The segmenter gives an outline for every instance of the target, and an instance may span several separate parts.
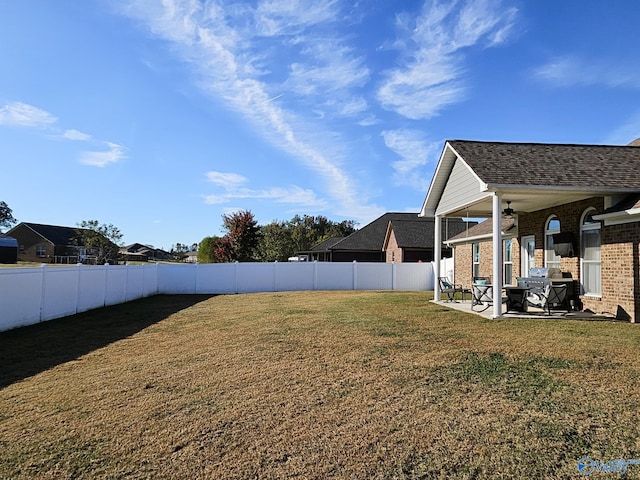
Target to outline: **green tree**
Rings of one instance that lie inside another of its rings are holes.
[[[262,227],[260,238],[256,251],[256,260],[265,262],[282,261],[287,261],[288,257],[292,256],[295,252],[295,248],[290,229],[287,222],[281,221],[275,221]]]
[[[2,228],[11,228],[17,221],[12,214],[12,209],[8,206],[6,202],[0,200],[0,233]]]
[[[305,215],[301,217],[297,215],[289,222],[292,238],[296,251],[303,251],[308,250],[316,244],[329,238],[334,237],[344,237],[356,231],[356,222],[349,220],[337,223],[328,219],[324,216],[311,216]]]
[[[76,225],[81,228],[77,229],[80,240],[80,244],[88,249],[92,249],[96,255],[98,264],[109,263],[117,264],[119,248],[123,235],[118,228],[111,224],[101,224],[96,220],[85,220]]]
[[[199,263],[216,263],[215,251],[219,241],[219,237],[205,237],[200,243],[198,247],[198,251],[197,258]]]

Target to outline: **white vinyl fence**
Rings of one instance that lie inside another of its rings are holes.
[[[355,263],[303,262],[275,263],[188,264],[152,264],[148,265],[96,266],[79,265],[66,267],[44,265],[40,267],[22,268],[0,268],[0,331],[62,317],[104,306],[117,304],[157,294],[214,294],[314,290],[408,290],[421,291],[433,289],[433,267],[431,263]]]

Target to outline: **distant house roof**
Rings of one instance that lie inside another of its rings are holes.
[[[77,228],[40,224],[34,223],[22,222],[10,230],[8,234],[22,226],[24,226],[32,230],[39,235],[50,242],[54,245],[62,246],[73,245],[81,245],[82,239],[81,233],[83,229]]]
[[[327,251],[331,249],[335,244],[343,240],[346,237],[331,237],[313,246],[310,251],[313,252]]]
[[[450,238],[446,243],[455,244],[489,239],[493,237],[492,222],[490,219],[469,227],[468,229]],[[502,218],[501,225],[502,234],[508,237],[517,235],[517,226],[514,219]]]
[[[388,228],[384,243],[386,247],[391,231],[393,231],[398,247],[407,249],[411,248],[422,249],[433,248],[435,225],[434,219],[426,219],[432,221],[425,221],[419,218],[411,220],[393,220],[389,222]],[[442,238],[449,238],[462,232],[471,226],[476,226],[476,221],[468,223],[451,219],[447,219],[444,223],[442,233]]]
[[[388,229],[391,222],[394,226],[394,233],[396,237],[400,236],[407,247],[411,244],[425,248],[432,248],[433,244],[435,219],[431,217],[419,217],[418,212],[410,213],[390,212],[383,215],[329,248],[334,251],[383,251]],[[443,239],[448,230],[449,236],[456,234],[466,228],[462,221],[449,219],[443,221]]]
[[[382,251],[387,230],[390,221],[407,220],[420,220],[417,212],[413,213],[405,213],[391,212],[384,214],[378,218],[345,238],[333,246],[331,250],[346,250],[361,251],[365,250],[376,251]],[[430,220],[425,218],[424,220]]]

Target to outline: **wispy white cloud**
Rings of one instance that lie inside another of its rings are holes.
[[[392,163],[392,168],[394,169],[393,180],[396,185],[406,185],[421,191],[425,191],[428,187],[428,173],[425,168],[429,160],[435,153],[441,144],[427,141],[422,131],[404,129],[383,131],[381,134],[387,147],[397,154],[401,159]]]
[[[31,127],[40,128],[47,128],[53,125],[57,122],[57,118],[48,112],[32,105],[20,102],[10,102],[0,109],[0,125],[9,126]]]
[[[84,133],[74,129],[69,129],[71,130],[67,130],[63,133],[62,137],[66,139],[80,141],[88,141],[92,139],[91,135]]]
[[[415,20],[407,15],[398,15],[398,28],[405,33],[397,40],[396,47],[403,49],[409,61],[404,65],[386,72],[385,79],[378,90],[377,97],[384,108],[394,111],[408,118],[415,119],[432,118],[445,106],[464,100],[467,94],[467,85],[464,78],[465,69],[463,49],[477,45],[491,47],[505,42],[511,32],[517,12],[514,8],[503,9],[499,0],[464,0],[456,2],[426,2],[423,11]]]
[[[269,200],[276,203],[298,205],[309,208],[326,208],[327,202],[319,198],[314,191],[296,186],[291,186],[287,188],[278,187],[274,187],[266,189],[252,189],[244,186],[249,180],[245,177],[237,173],[227,172],[210,171],[205,174],[208,181],[215,185],[223,188],[224,192],[202,196],[206,204],[225,204],[239,199],[250,200]]]
[[[229,173],[213,171],[206,172],[207,179],[212,183],[229,189],[236,188],[241,185],[247,182],[247,178],[241,175],[234,173]]]
[[[58,118],[46,111],[35,106],[20,102],[10,102],[0,109],[0,125],[34,128],[45,131],[51,138],[87,142],[92,141],[92,136],[75,129],[62,130],[59,126]],[[109,142],[99,142],[109,148],[105,151],[86,151],[81,153],[79,162],[86,165],[102,167],[118,161],[124,158],[124,146]]]
[[[640,65],[636,62],[606,61],[595,59],[585,59],[569,55],[555,58],[547,63],[535,69],[534,73],[537,78],[546,82],[562,87],[598,85],[603,85],[609,87],[623,87],[636,89],[640,88]]]
[[[268,189],[251,189],[247,188],[229,189],[223,193],[217,194],[204,195],[203,197],[205,204],[224,204],[239,200],[269,200],[281,204],[289,204],[305,208],[322,209],[327,208],[327,202],[319,198],[312,190],[306,189],[296,186],[292,186],[288,188],[275,187]]]
[[[302,52],[307,58],[306,63],[291,63],[290,68],[290,74],[286,85],[290,86],[297,93],[301,95],[324,94],[334,94],[339,91],[347,91],[354,87],[361,87],[366,83],[369,77],[369,70],[364,63],[364,59],[353,54],[350,48],[330,42],[311,45]]]
[[[339,13],[339,4],[337,0],[320,1],[314,0],[268,0],[259,2],[254,14],[256,31],[259,35],[268,36],[290,35],[302,32],[305,28],[335,19]]]
[[[80,159],[80,163],[91,166],[104,167],[110,164],[118,162],[125,157],[124,147],[115,143],[105,142],[105,143],[109,150],[103,151],[87,151],[82,153]]]
[[[293,85],[303,78],[314,84],[312,91],[320,94],[338,85],[343,90],[361,85],[368,73],[361,60],[347,48],[339,49],[340,39],[336,36],[325,40],[337,48],[336,62],[327,61],[314,69],[305,61],[313,55],[328,58],[330,53],[310,46],[321,42],[311,28],[341,20],[338,1],[318,2],[311,0],[261,0],[255,7],[248,3],[201,2],[193,0],[164,0],[162,4],[143,0],[134,0],[126,4],[123,13],[139,20],[155,35],[170,42],[183,60],[193,65],[200,75],[200,87],[213,97],[224,100],[231,109],[239,112],[260,131],[262,135],[287,153],[298,159],[324,181],[325,188],[342,215],[358,216],[376,206],[366,205],[366,196],[358,189],[354,177],[344,168],[345,152],[349,149],[334,132],[328,131],[324,124],[317,124],[313,108],[303,96],[292,90],[283,97],[298,96],[290,101],[308,105],[307,111],[287,109],[282,101],[273,101],[282,91],[284,81],[267,83],[265,77],[281,66],[280,48],[295,48],[298,55],[297,67],[278,73],[291,76],[289,82]],[[271,49],[265,48],[262,42],[266,38],[275,46]],[[343,98],[335,92],[336,98]]]

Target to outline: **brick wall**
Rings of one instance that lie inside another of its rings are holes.
[[[456,245],[454,256],[455,282],[460,283],[466,288],[470,288],[473,281],[473,273],[472,243]],[[479,276],[481,276],[493,278],[493,245],[491,240],[480,242],[480,269]],[[512,249],[513,257],[512,275],[514,283],[516,277],[520,275],[520,249],[518,239],[512,238]]]
[[[583,309],[589,309],[596,313],[609,313],[633,321],[640,316],[640,222],[601,227],[602,296],[598,297],[581,295]],[[603,198],[593,198],[518,216],[518,238],[513,240],[513,278],[520,276],[521,261],[520,238],[531,235],[535,235],[535,254],[534,267],[544,267],[545,224],[551,215],[557,215],[561,225],[561,231],[573,233],[576,251],[574,257],[561,259],[560,267],[563,272],[570,272],[573,278],[580,286],[580,223],[582,215],[588,208],[593,207],[599,212],[603,212],[604,204]],[[455,281],[468,287],[472,282],[472,244],[462,244],[455,247]],[[493,277],[492,266],[492,241],[481,242],[480,252],[481,260],[480,275]]]
[[[403,261],[402,254],[402,249],[398,247],[397,239],[396,238],[393,229],[390,234],[386,252],[386,263],[395,262],[399,263]]]
[[[601,232],[602,244],[601,250],[602,272],[602,287],[603,293],[601,299],[591,299],[584,296],[585,307],[615,314],[620,318],[635,321],[640,320],[639,265],[639,257],[640,223],[629,223],[625,224],[603,227]]]

